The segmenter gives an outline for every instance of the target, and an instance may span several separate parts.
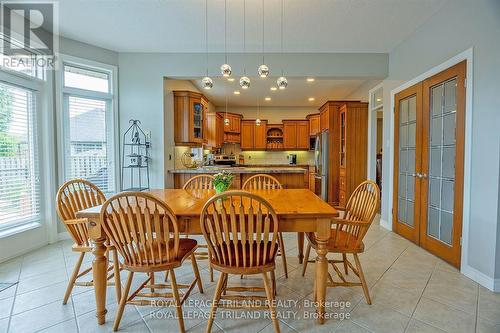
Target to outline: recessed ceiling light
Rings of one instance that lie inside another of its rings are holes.
[[[315,80],[315,78],[307,78],[306,81],[309,82],[314,82]]]
[[[266,102],[267,101],[271,101],[271,97],[265,97]]]
[[[379,102],[383,100],[381,98],[377,98],[376,101]]]
[[[311,101],[315,101],[315,98],[314,97],[310,97],[309,96],[308,101],[313,102]]]
[[[234,91],[233,94],[238,95],[240,94],[240,91]]]
[[[230,77],[227,79],[229,82],[233,82],[235,79],[236,78]]]
[[[278,88],[274,86],[269,89],[272,91],[276,91],[277,89]]]

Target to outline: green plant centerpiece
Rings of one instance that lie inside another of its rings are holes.
[[[234,177],[234,175],[229,172],[225,170],[221,171],[223,172],[218,173],[214,176],[214,180],[213,182],[215,189],[216,193],[219,194],[225,191],[229,188]]]

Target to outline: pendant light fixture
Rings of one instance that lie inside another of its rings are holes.
[[[205,37],[206,57],[206,75],[202,80],[202,84],[204,89],[211,89],[213,86],[213,80],[209,77],[208,72],[208,0],[205,0]]]
[[[247,54],[246,53],[246,0],[244,0],[243,3],[243,51],[243,55]],[[246,66],[244,61],[244,75],[240,78],[239,83],[242,89],[248,89],[250,86],[250,80],[246,75]]]
[[[225,60],[224,64],[220,66],[221,73],[223,77],[228,77],[231,75],[232,71],[231,67],[228,63],[227,58],[227,0],[225,0],[224,3],[224,28],[225,32],[224,37],[224,46]]]
[[[284,0],[281,0],[281,53],[282,63],[283,61],[283,34],[284,14]],[[283,90],[287,88],[288,83],[286,77],[284,76],[283,65],[282,66],[282,71],[281,75],[282,76],[277,79],[277,85],[280,90]]]
[[[262,0],[262,63],[259,67],[258,69],[258,73],[261,78],[266,78],[269,74],[269,69],[267,65],[265,65],[264,53],[265,37],[265,23],[264,0]]]
[[[228,99],[227,90],[226,88],[225,95],[225,109],[224,124],[225,126],[229,126],[230,122],[228,116],[228,110],[227,112],[228,106]]]

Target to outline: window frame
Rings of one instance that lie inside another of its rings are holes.
[[[57,161],[58,165],[58,187],[65,182],[65,176],[67,168],[66,159],[67,145],[66,138],[68,133],[69,125],[64,113],[66,108],[65,104],[66,100],[65,95],[70,95],[87,98],[94,98],[109,101],[111,105],[108,106],[112,116],[106,115],[106,121],[110,120],[111,129],[110,134],[107,134],[107,138],[113,140],[109,146],[112,150],[109,155],[114,159],[113,164],[114,166],[112,174],[115,186],[114,191],[119,192],[121,188],[120,177],[119,140],[118,103],[118,70],[117,66],[101,63],[86,59],[60,54],[58,61],[58,69],[55,76],[57,125],[57,146],[59,154]],[[109,93],[106,93],[64,86],[64,65],[86,69],[108,74],[109,76]]]
[[[30,76],[23,73],[4,69],[2,66],[0,72],[0,81],[10,85],[17,86],[23,89],[27,89],[33,92],[35,100],[35,113],[33,126],[36,126],[36,133],[34,138],[38,168],[39,204],[39,218],[35,220],[31,219],[17,223],[8,225],[0,230],[0,240],[8,242],[5,239],[14,235],[32,230],[26,237],[36,247],[55,240],[54,234],[45,230],[56,230],[57,226],[54,221],[55,204],[50,200],[41,200],[44,198],[55,196],[55,161],[56,157],[55,150],[55,137],[49,133],[55,133],[52,93],[53,80],[51,75],[46,75],[45,80]],[[14,247],[11,252],[20,250]]]

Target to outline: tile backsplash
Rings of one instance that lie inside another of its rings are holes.
[[[249,165],[266,165],[268,164],[277,165],[289,164],[288,157],[289,154],[297,154],[297,164],[302,165],[314,165],[314,152],[310,151],[241,151],[238,144],[225,144],[222,149],[224,154],[244,155],[244,164]]]

